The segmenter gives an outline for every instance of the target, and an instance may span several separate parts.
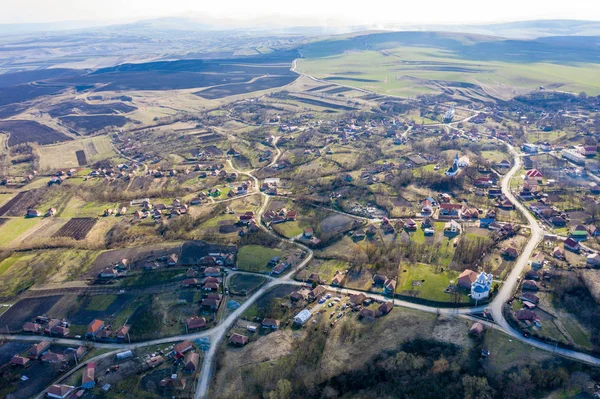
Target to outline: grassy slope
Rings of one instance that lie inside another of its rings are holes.
[[[594,95],[600,94],[600,65],[588,63],[573,63],[569,65],[559,65],[552,63],[524,63],[493,61],[472,61],[459,58],[450,51],[425,47],[418,48],[402,46],[388,50],[387,55],[374,51],[350,52],[328,57],[298,60],[298,70],[320,78],[333,77],[342,77],[377,80],[374,82],[360,82],[348,80],[337,81],[342,84],[366,89],[386,94],[412,96],[428,92],[439,91],[433,86],[410,80],[412,78],[492,85],[502,84],[531,89],[558,83],[563,83],[559,90],[578,92],[584,91]],[[428,70],[419,65],[406,64],[402,61],[418,61],[446,63],[450,66],[470,69],[467,71],[458,71]]]

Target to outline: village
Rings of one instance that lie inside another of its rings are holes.
[[[0,198],[0,296],[8,306],[0,307],[2,395],[22,399],[41,394],[51,398],[138,397],[212,397],[212,391],[227,397],[262,395],[257,386],[276,392],[279,379],[304,388],[304,379],[293,379],[294,366],[323,388],[348,371],[343,365],[354,363],[362,351],[372,357],[412,340],[460,345],[481,370],[511,370],[537,358],[508,359],[507,353],[559,353],[566,358],[580,360],[583,354],[598,359],[598,270],[600,266],[600,191],[598,137],[588,102],[572,106],[569,126],[553,126],[567,110],[539,112],[529,98],[486,104],[440,94],[411,101],[371,96],[350,88],[329,95],[323,83],[302,78],[292,91],[239,98],[197,113],[175,113],[131,129],[114,129],[101,137],[112,156],[72,167],[44,159],[4,178]],[[303,354],[323,366],[311,370],[302,360]]]

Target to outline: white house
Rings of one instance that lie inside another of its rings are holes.
[[[294,323],[295,323],[301,326],[305,324],[312,316],[312,314],[309,310],[305,309],[304,309],[294,317]]]
[[[482,300],[488,298],[491,290],[493,278],[492,274],[484,273],[486,272],[481,272],[471,286],[471,295],[472,299],[477,300]]]
[[[594,253],[587,256],[586,264],[594,266],[600,265],[600,256],[598,253]]]

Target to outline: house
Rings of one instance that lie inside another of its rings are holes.
[[[387,280],[387,277],[383,275],[377,274],[373,276],[373,285],[377,287],[382,286],[384,285]]]
[[[31,359],[36,359],[40,357],[46,350],[48,350],[51,345],[50,341],[44,340],[36,344],[32,345],[28,352],[28,357]]]
[[[578,242],[573,239],[569,237],[564,242],[564,248],[569,250],[573,252],[579,252],[580,250],[580,246]]]
[[[86,332],[86,336],[89,337],[95,338],[98,333],[105,327],[105,322],[101,320],[95,319],[88,326],[88,328]]]
[[[544,262],[545,258],[542,252],[537,252],[533,257],[531,261],[531,264],[532,268],[537,269],[539,269],[543,267]]]
[[[453,220],[452,220],[444,224],[444,235],[453,235],[460,234],[461,230],[461,228],[460,224]]]
[[[504,254],[505,258],[514,260],[515,259],[518,257],[518,252],[516,248],[510,247],[505,249]]]
[[[52,363],[50,364],[57,363],[61,363],[65,360],[65,356],[62,354],[56,353],[49,351],[48,351],[41,356],[41,360],[46,363]]]
[[[439,212],[440,217],[453,218],[457,218],[460,216],[460,212],[463,207],[461,204],[442,203],[441,205],[440,203],[440,214]]]
[[[353,307],[362,305],[367,298],[365,294],[361,293],[358,294],[352,295],[351,295],[349,299],[350,306]]]
[[[408,219],[405,224],[405,228],[409,231],[416,231],[418,227],[417,223],[412,219]]]
[[[178,255],[174,253],[173,253],[169,255],[167,259],[167,265],[170,266],[176,266],[178,262]]]
[[[269,318],[264,318],[261,324],[261,326],[266,329],[276,330],[278,329],[280,325],[280,321],[278,320],[273,319]]]
[[[67,385],[61,384],[54,384],[49,388],[47,392],[47,396],[50,398],[59,399],[64,399],[68,397],[75,389],[75,387]]]
[[[201,300],[201,306],[206,309],[211,309],[209,310],[217,311],[220,305],[220,299],[208,297]]]
[[[319,275],[315,273],[313,273],[308,277],[307,282],[311,283],[316,282],[318,285],[321,281],[321,279]]]
[[[537,284],[534,280],[524,280],[522,285],[522,289],[525,290],[534,291],[538,291],[539,289],[538,285]]]
[[[312,313],[307,309],[303,309],[302,311],[297,314],[294,318],[294,323],[300,326],[302,326],[312,317]]]
[[[129,326],[123,325],[123,326],[119,328],[116,332],[116,336],[118,340],[123,340],[128,337],[129,332],[130,328]]]
[[[483,300],[488,298],[490,294],[493,280],[492,274],[481,272],[477,277],[477,279],[472,283],[471,288],[471,298],[475,300]]]
[[[25,366],[30,360],[29,358],[17,355],[15,355],[11,358],[10,363],[11,365],[16,366]]]
[[[186,355],[184,362],[184,369],[186,372],[193,373],[197,370],[199,362],[199,354],[196,352],[191,352]]]
[[[554,226],[558,227],[562,227],[566,226],[566,220],[558,216],[555,216],[551,218],[550,221]]]
[[[465,269],[459,276],[457,280],[457,286],[465,289],[469,289],[470,291],[472,283],[477,279],[477,272],[474,271],[469,269]]]
[[[595,267],[596,266],[600,265],[600,254],[596,253],[595,253],[588,255],[586,260],[586,264],[590,265]]]
[[[23,325],[23,331],[27,333],[32,333],[37,334],[42,332],[42,327],[39,323],[28,322]]]
[[[219,289],[219,283],[207,282],[209,283],[204,284],[203,288],[201,288],[205,291],[218,291]]]
[[[205,318],[201,317],[194,316],[186,319],[186,324],[188,332],[192,330],[205,328],[207,323]]]
[[[221,276],[221,272],[219,268],[213,267],[208,267],[204,270],[204,274],[205,276],[214,277],[219,277]]]
[[[188,288],[196,287],[197,286],[199,282],[198,279],[194,278],[183,279],[182,285],[183,287]]]
[[[387,302],[384,302],[379,306],[378,311],[380,315],[385,315],[389,313],[390,313],[393,308],[393,302],[389,301],[385,301]]]
[[[515,317],[520,321],[530,321],[537,320],[538,318],[535,312],[532,311],[527,309],[522,309],[516,312],[515,313]]]
[[[495,222],[495,219],[491,218],[483,218],[479,220],[479,227],[482,228],[488,228],[490,224]]]
[[[248,337],[240,334],[235,333],[234,332],[229,339],[229,343],[235,346],[241,346],[239,347],[246,345],[248,342]]]
[[[526,180],[533,180],[538,181],[542,179],[543,178],[543,174],[538,170],[536,169],[532,169],[527,171],[526,170],[525,179]]]
[[[521,294],[521,300],[524,301],[526,301],[535,304],[539,303],[539,297],[536,295],[532,293],[528,292],[525,292]]]
[[[482,336],[485,331],[485,327],[482,323],[476,322],[474,323],[473,323],[469,330],[469,335],[473,336],[478,337]]]
[[[331,286],[340,286],[342,282],[344,277],[343,273],[336,271],[336,272],[332,280]]]
[[[397,283],[395,279],[387,279],[384,286],[384,293],[389,295],[393,295],[395,292]]]
[[[95,384],[95,378],[96,364],[93,362],[89,362],[91,363],[88,363],[82,375],[82,382],[81,387],[85,389],[90,389],[94,388]]]
[[[309,294],[308,297],[310,301],[313,301],[318,299],[326,293],[326,287],[322,285],[319,285],[313,289]]]
[[[588,232],[587,232],[586,228],[582,225],[578,225],[574,227],[574,229],[569,232],[569,237],[570,237],[577,241],[583,241],[587,239]]]
[[[303,231],[303,237],[307,239],[311,239],[313,236],[314,232],[313,228],[309,227],[310,228],[305,228]]]
[[[34,209],[28,209],[26,212],[26,213],[25,217],[28,218],[34,217],[38,217],[42,215],[38,210]]]
[[[527,152],[528,153],[537,153],[538,151],[538,146],[534,144],[528,143],[524,143],[522,147],[523,151]]]
[[[510,200],[506,199],[504,199],[499,203],[500,208],[507,210],[512,210],[514,209],[514,205]]]
[[[479,213],[478,209],[474,208],[469,208],[465,207],[462,211],[462,218],[465,219],[474,219],[479,217]]]
[[[553,249],[552,256],[558,259],[565,259],[565,253],[563,249],[558,246],[557,246]]]
[[[360,310],[359,314],[359,318],[364,320],[367,321],[372,321],[374,320],[376,316],[374,311],[370,309],[366,308],[364,308]]]
[[[183,357],[183,354],[193,348],[191,341],[187,340],[187,339],[177,344],[173,347],[173,352],[176,356]]]
[[[175,390],[179,391],[184,390],[187,384],[187,380],[184,378],[177,378],[177,374],[173,374],[171,377],[160,380],[159,385],[162,388],[171,390]]]

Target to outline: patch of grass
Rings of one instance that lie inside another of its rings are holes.
[[[97,295],[91,297],[91,299],[85,308],[87,310],[100,311],[104,311],[116,300],[117,296],[115,295]]]
[[[0,226],[0,244],[5,246],[25,232],[39,223],[42,220],[39,218],[14,218]]]
[[[301,227],[301,223],[298,221],[286,221],[288,222],[273,225],[272,227],[274,231],[283,236],[287,238],[291,238],[297,236],[303,232],[304,227],[308,227],[308,225]]]
[[[442,272],[436,272],[431,265],[419,264],[413,265],[401,264],[399,270],[399,280],[397,292],[402,294],[405,291],[419,291],[418,297],[424,299],[442,302],[454,302],[453,295],[445,293],[444,289],[452,283],[456,283],[458,276],[458,272],[446,270]],[[464,302],[469,299],[465,295],[461,294],[461,301]],[[412,285],[416,281],[422,281],[421,285]],[[407,269],[407,273],[402,271]]]
[[[278,249],[269,248],[258,245],[247,245],[239,248],[238,255],[238,268],[242,270],[257,271],[255,272],[268,271],[267,264],[271,258],[277,256],[281,257],[284,253]]]

